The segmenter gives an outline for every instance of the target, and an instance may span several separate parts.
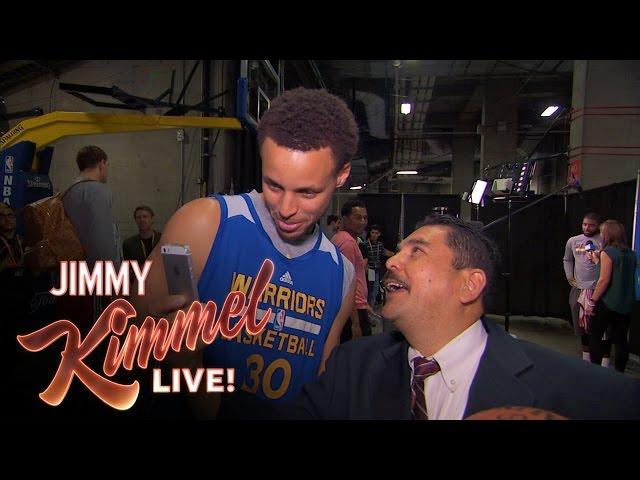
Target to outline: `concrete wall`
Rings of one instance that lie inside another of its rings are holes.
[[[200,196],[201,129],[185,129],[185,142],[177,142],[176,129],[167,131],[79,136],[62,138],[52,144],[55,148],[50,174],[55,190],[65,189],[78,174],[75,155],[83,145],[94,144],[104,149],[109,156],[110,166],[108,182],[114,197],[114,216],[124,238],[138,232],[132,217],[133,209],[139,204],[149,204],[155,211],[155,228],[162,230],[166,222],[181,204],[181,176],[184,169],[184,203]],[[38,105],[47,113],[54,111],[77,111],[124,114],[137,112],[96,107],[58,89],[58,82],[77,83],[108,87],[115,85],[131,94],[154,99],[170,86],[172,70],[175,70],[174,101],[176,100],[193,65],[194,60],[101,60],[86,62],[54,79],[50,77],[32,84],[6,97],[7,111],[24,110]],[[230,160],[225,148],[226,135],[223,130],[213,153],[211,191],[224,191]],[[185,102],[189,104],[200,103],[202,92],[201,66],[199,66],[186,93]],[[219,70],[221,62],[213,62],[211,93],[218,93],[222,77]],[[163,114],[166,109],[147,109],[146,114]],[[228,106],[236,98],[232,95],[223,99]],[[92,97],[104,101],[114,101],[107,97]],[[218,98],[212,105],[219,106],[223,100]],[[225,79],[225,88],[232,86]],[[216,131],[212,131],[211,140],[215,137]],[[189,115],[200,115],[192,111]]]
[[[570,138],[571,154],[575,159],[578,154],[581,162],[581,182],[584,188],[589,189],[624,181],[635,179],[640,165],[640,115],[640,108],[631,109],[609,108],[588,111],[599,114],[583,116],[572,121]],[[640,105],[640,61],[618,60],[575,60],[572,105],[574,110],[590,107],[619,107]],[[616,147],[597,149],[577,149],[586,146]]]
[[[472,136],[454,136],[452,144],[452,181],[449,193],[461,195],[470,189],[476,179],[474,172],[474,165],[476,145],[476,139]],[[461,217],[467,220],[471,218],[471,204],[465,201],[461,201]],[[473,130],[475,126],[463,124],[459,127],[461,131],[468,131]]]
[[[519,80],[509,79],[489,79],[486,84],[484,91],[482,118],[482,131],[480,151],[480,167],[482,172],[486,167],[509,162],[515,158],[517,142],[517,97],[515,93],[520,86]]]

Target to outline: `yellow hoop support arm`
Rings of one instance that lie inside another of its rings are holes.
[[[35,143],[38,150],[60,138],[67,136],[144,131],[181,128],[199,128],[239,130],[243,128],[238,118],[224,117],[167,116],[153,115],[136,115],[106,114],[83,112],[55,112],[23,121],[0,138],[0,151],[22,141],[29,141]]]

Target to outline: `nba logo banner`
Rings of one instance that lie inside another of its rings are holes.
[[[4,173],[7,174],[11,174],[13,173],[14,165],[14,157],[10,155],[9,155],[5,157],[5,164]]]
[[[285,310],[281,309],[279,309],[274,321],[274,330],[277,331],[281,331],[283,330],[286,316],[286,314]]]

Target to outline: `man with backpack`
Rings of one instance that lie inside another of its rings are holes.
[[[121,261],[119,233],[113,220],[112,209],[113,200],[111,190],[106,186],[109,166],[107,155],[103,150],[96,146],[85,146],[78,152],[76,160],[80,173],[63,199],[64,207],[66,213],[76,230],[86,253],[86,259],[89,269],[92,269],[96,260],[113,261],[117,269]]]
[[[113,262],[115,269],[119,268],[121,261],[121,254],[119,233],[112,214],[112,192],[106,184],[109,166],[107,155],[102,149],[96,146],[85,146],[79,150],[76,160],[80,173],[63,197],[64,210],[76,231],[85,252],[87,265],[90,272],[97,260]],[[89,328],[110,302],[110,297],[94,296],[92,297],[60,297],[61,307],[68,311],[69,304],[75,304],[68,313],[77,325]]]

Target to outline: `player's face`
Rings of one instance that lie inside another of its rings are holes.
[[[335,169],[336,161],[329,147],[303,152],[281,147],[268,137],[261,147],[262,165],[262,184],[264,201],[272,217],[278,233],[283,240],[293,242],[299,240],[312,230],[315,224],[328,208],[335,188],[342,186],[350,173],[350,164],[347,164],[336,173]]]
[[[582,230],[584,235],[590,237],[594,235],[598,232],[599,226],[597,222],[591,219],[585,218],[583,220],[582,226]]]

